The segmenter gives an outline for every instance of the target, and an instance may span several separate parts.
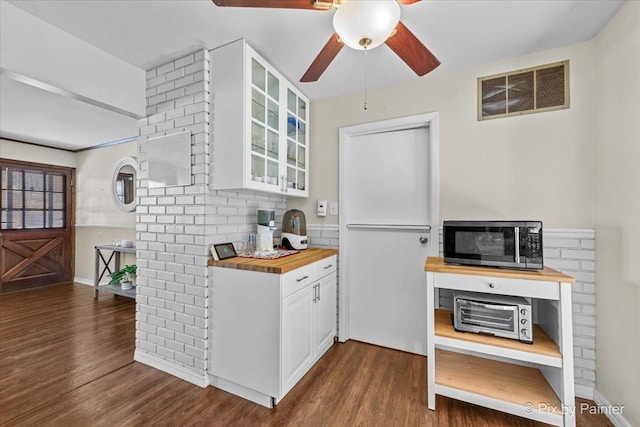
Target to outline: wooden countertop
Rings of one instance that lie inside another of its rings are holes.
[[[338,254],[338,249],[333,249],[309,248],[296,254],[272,260],[251,258],[237,257],[231,258],[221,261],[209,260],[208,265],[212,267],[221,267],[252,271],[280,274],[286,273],[296,269],[331,256]]]
[[[576,279],[551,268],[547,267],[540,271],[535,271],[515,270],[496,268],[469,266],[465,266],[449,264],[445,264],[443,257],[427,257],[424,268],[425,271],[430,272],[458,274],[487,276],[520,279],[555,282],[574,283]]]

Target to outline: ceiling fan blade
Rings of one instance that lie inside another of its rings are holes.
[[[313,0],[212,0],[215,5],[222,7],[244,7],[267,8],[283,8],[300,9],[323,10],[330,10],[332,7],[331,3],[321,2],[318,3]]]
[[[405,5],[409,5],[420,1],[422,0],[397,0],[400,4]]]
[[[440,62],[401,21],[396,28],[396,34],[388,38],[385,43],[418,75],[422,76],[428,73],[440,65]]]
[[[332,61],[340,51],[344,45],[339,39],[338,33],[334,33],[322,49],[301,79],[300,82],[316,82]]]

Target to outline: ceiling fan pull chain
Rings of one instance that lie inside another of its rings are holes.
[[[365,112],[367,109],[368,89],[368,53],[365,45],[364,51],[365,57],[365,64],[364,81],[365,85],[364,92],[364,108]]]

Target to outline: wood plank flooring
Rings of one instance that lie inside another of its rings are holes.
[[[203,389],[157,370],[133,361],[135,316],[134,300],[103,293],[94,301],[90,286],[67,284],[0,295],[0,425],[15,426],[266,426],[471,426],[477,427],[514,426],[540,426],[535,422],[446,398],[437,397],[437,412],[426,409],[426,362],[424,357],[352,341],[334,346],[285,398],[276,408],[270,410],[212,387]],[[578,426],[611,426],[603,415],[578,414]]]

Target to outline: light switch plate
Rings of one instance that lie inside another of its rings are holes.
[[[329,214],[332,216],[337,216],[338,214],[338,202],[332,201],[330,203]]]

